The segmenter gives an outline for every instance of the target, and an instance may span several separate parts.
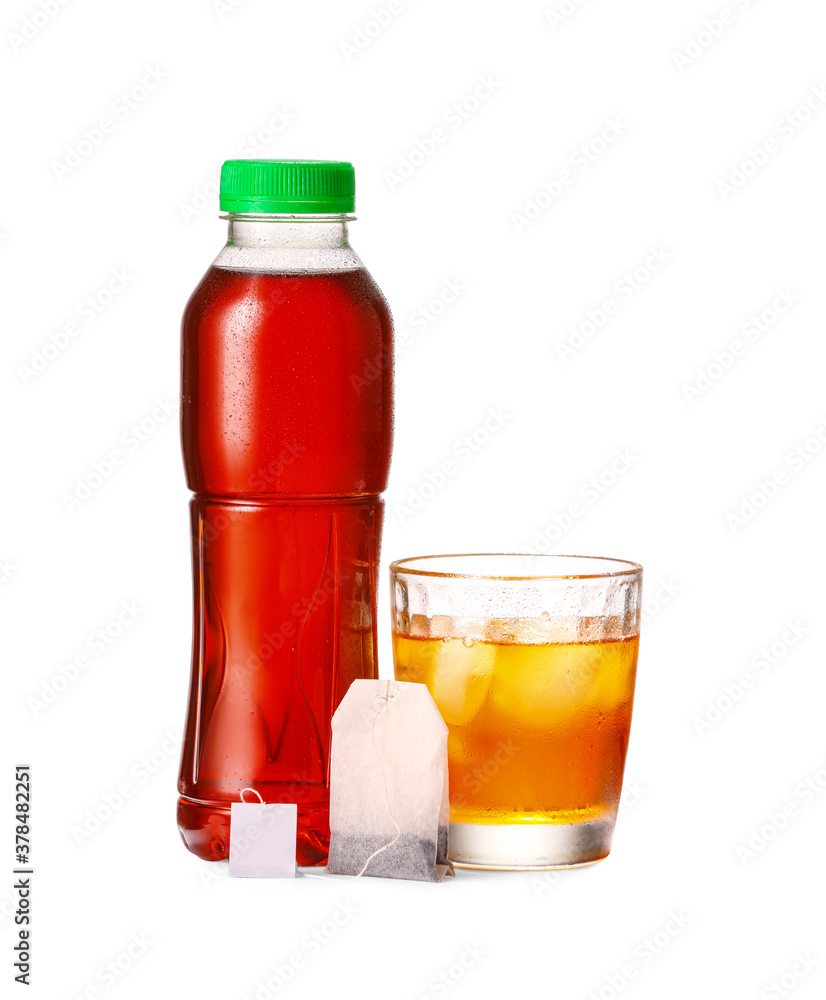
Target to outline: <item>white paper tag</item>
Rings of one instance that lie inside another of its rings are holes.
[[[232,802],[231,807],[231,818],[229,856],[229,876],[236,877],[294,878],[296,869],[297,805],[293,803],[264,804],[260,803]]]

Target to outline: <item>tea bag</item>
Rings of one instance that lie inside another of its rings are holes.
[[[425,684],[379,680],[354,680],[332,719],[330,823],[331,839],[327,872],[338,874],[375,876],[437,882],[454,870],[447,857],[449,812],[447,754],[447,728]]]

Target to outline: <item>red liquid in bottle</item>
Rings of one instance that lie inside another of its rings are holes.
[[[192,674],[179,785],[178,824],[185,843],[197,856],[211,861],[228,857],[230,805],[249,786],[267,801],[298,803],[298,865],[324,864],[329,842],[328,771],[331,716],[353,679],[376,677],[376,571],[392,432],[391,319],[381,292],[365,269],[287,274],[265,274],[212,268],[192,295],[183,320],[182,440],[191,500],[195,620]]]

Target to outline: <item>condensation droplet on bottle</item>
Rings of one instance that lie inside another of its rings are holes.
[[[543,611],[540,616],[542,620],[546,622],[550,621],[550,613],[547,611]]]
[[[467,647],[471,647],[474,645],[474,641],[472,637],[467,636],[463,638],[463,644]]]

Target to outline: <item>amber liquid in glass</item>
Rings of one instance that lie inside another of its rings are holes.
[[[493,640],[461,638],[461,628],[445,628],[446,637],[394,634],[396,680],[426,683],[449,729],[448,749],[451,822],[460,823],[517,824],[570,824],[597,820],[617,811],[630,729],[639,636],[580,642],[520,642],[518,627],[493,629]]]

